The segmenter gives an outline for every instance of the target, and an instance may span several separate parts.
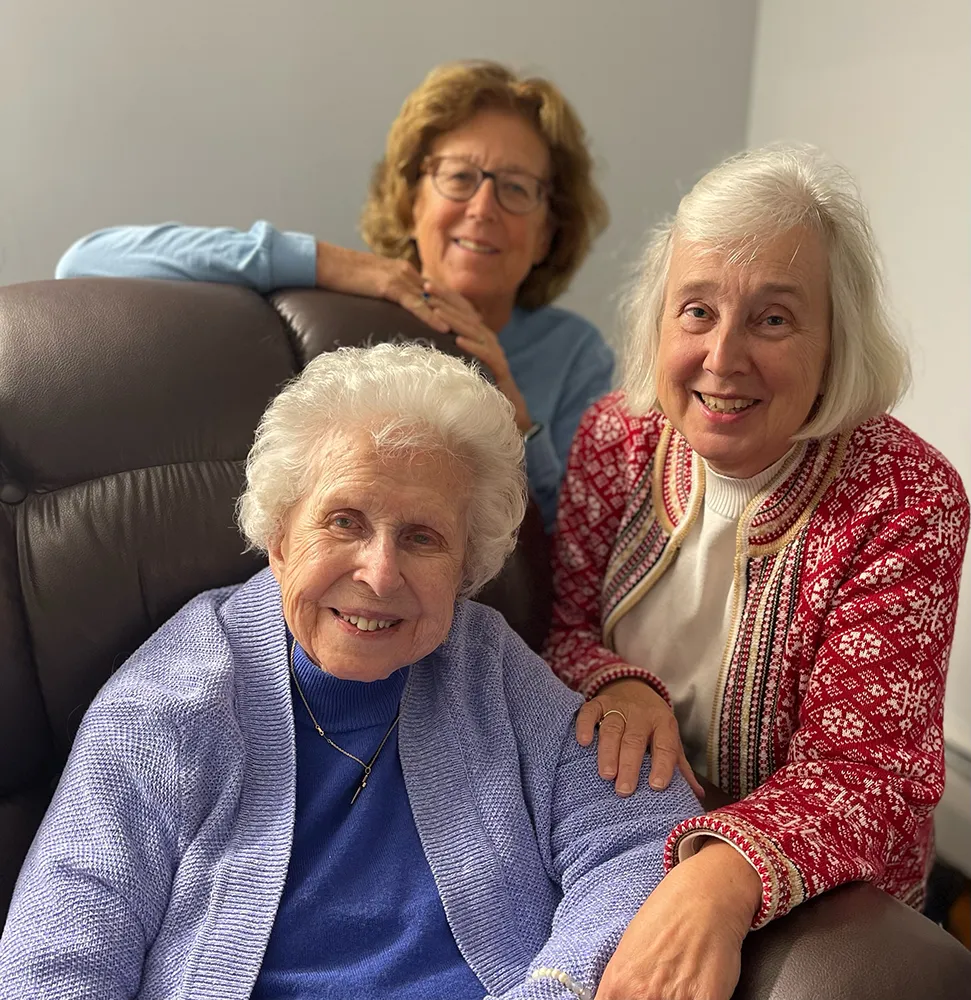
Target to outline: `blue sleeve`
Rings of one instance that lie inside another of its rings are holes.
[[[665,791],[654,791],[648,784],[651,759],[646,755],[637,792],[629,798],[617,797],[612,784],[598,777],[594,753],[577,745],[571,727],[558,768],[553,793],[553,820],[550,839],[554,871],[560,882],[563,895],[553,921],[550,937],[530,966],[533,977],[541,969],[566,973],[574,982],[587,988],[591,997],[628,924],[664,876],[664,848],[669,833],[678,823],[703,811],[680,772]]]
[[[648,785],[651,757],[645,756],[637,791],[627,799],[616,796],[612,782],[602,780],[597,772],[596,747],[580,747],[574,736],[573,715],[582,698],[555,679],[547,667],[543,673],[532,669],[535,656],[516,638],[510,638],[505,651],[505,684],[511,724],[522,749],[524,787],[541,852],[550,877],[562,892],[548,939],[532,961],[526,979],[492,1000],[576,1000],[577,995],[593,998],[604,971],[630,921],[664,876],[664,849],[670,831],[682,821],[703,811],[680,771],[665,791],[655,791]],[[577,988],[572,991],[564,986],[560,974],[568,977]]]
[[[591,328],[592,335],[587,338],[584,349],[574,361],[569,370],[565,390],[550,424],[526,443],[526,460],[529,485],[542,514],[546,532],[551,533],[555,526],[559,493],[574,435],[583,414],[590,404],[610,390],[614,371],[614,354],[595,329]]]
[[[680,772],[665,791],[656,791],[647,786],[651,760],[646,756],[637,793],[626,800],[615,795],[612,783],[599,779],[594,754],[576,744],[571,728],[558,769],[553,790],[553,822],[550,835],[553,876],[560,883],[563,895],[555,914],[550,936],[532,962],[526,980],[493,1000],[549,1000],[582,996],[593,1000],[599,981],[628,924],[664,876],[663,854],[667,836],[679,822],[702,811]],[[575,984],[571,991],[562,985],[561,973]]]
[[[647,782],[652,760],[646,756],[637,792],[627,800],[617,797],[611,783],[597,776],[596,762],[588,748],[578,746],[571,730],[560,761],[553,792],[553,824],[550,838],[554,874],[564,893],[554,916],[549,938],[531,963],[528,978],[495,1000],[531,1000],[585,997],[593,1000],[601,977],[631,920],[664,876],[664,846],[668,835],[679,822],[702,811],[680,771],[664,792],[653,791]],[[573,990],[562,986],[562,973],[572,981]]]
[[[55,273],[56,278],[87,277],[119,277],[201,281],[240,285],[262,293],[285,287],[313,287],[316,277],[316,239],[309,234],[281,232],[262,220],[245,232],[233,229],[192,227],[175,224],[118,227],[97,231],[77,241],[58,262]]]
[[[0,945],[0,1000],[30,997],[97,997],[101,1000],[128,1000],[138,993],[145,958],[163,920],[178,859],[181,836],[180,735],[168,720],[154,716],[151,707],[129,704],[110,706],[102,700],[87,712],[56,793],[20,873]]]

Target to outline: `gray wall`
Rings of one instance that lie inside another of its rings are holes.
[[[553,78],[576,106],[590,134],[614,221],[564,301],[612,332],[615,291],[649,224],[675,207],[679,195],[705,168],[744,144],[756,0],[535,0],[334,2],[330,0],[167,0],[164,4],[111,0],[0,0],[0,284],[49,277],[60,252],[86,231],[112,224],[160,221],[246,226],[260,217],[346,245],[361,246],[355,225],[371,168],[383,148],[384,136],[406,93],[438,62],[465,57],[491,57]]]
[[[917,6],[908,0],[763,0],[759,20],[752,92],[749,142],[757,144],[776,139],[797,139],[821,145],[854,172],[870,211],[875,233],[883,253],[893,306],[914,361],[914,385],[896,414],[951,459],[967,486],[971,486],[971,424],[968,403],[971,380],[971,342],[968,319],[971,266],[971,6],[967,0],[930,0]],[[945,735],[948,745],[948,787],[937,815],[939,852],[971,874],[971,560],[966,559],[947,689]]]

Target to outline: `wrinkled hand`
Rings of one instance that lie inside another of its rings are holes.
[[[450,326],[433,308],[424,294],[423,278],[408,261],[383,257],[369,252],[360,252],[319,241],[317,248],[316,283],[318,287],[334,291],[383,299],[399,304],[429,326],[441,333],[449,332]]]
[[[450,330],[455,333],[458,346],[474,356],[490,369],[495,379],[496,385],[513,404],[516,411],[516,424],[523,433],[530,428],[533,423],[524,398],[511,374],[506,356],[496,333],[488,327],[472,304],[460,294],[426,280],[424,286],[428,301],[435,313],[447,323]]]
[[[740,976],[741,946],[761,899],[761,880],[746,860],[729,844],[713,841],[693,857],[685,860],[668,873],[631,921],[602,977],[594,1000],[729,1000]]]
[[[662,790],[669,785],[676,767],[681,770],[695,794],[700,798],[705,795],[688,762],[681,742],[678,725],[672,710],[662,697],[644,681],[636,678],[624,678],[605,685],[598,694],[580,709],[576,722],[576,740],[583,746],[590,745],[598,731],[598,772],[603,779],[615,781],[616,794],[623,796],[633,794],[637,787],[641,767],[648,745],[651,749],[652,761],[648,784],[656,790]]]

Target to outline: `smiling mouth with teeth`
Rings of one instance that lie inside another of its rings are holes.
[[[356,615],[346,615],[332,608],[332,614],[363,632],[372,632],[387,629],[400,623],[404,619],[372,619]]]
[[[695,394],[710,411],[718,413],[731,413],[741,411],[749,408],[759,401],[755,399],[743,398],[727,398],[712,396],[696,391]]]
[[[499,253],[497,249],[488,245],[479,243],[475,241],[463,238],[456,238],[453,242],[460,247],[469,251],[481,254],[492,254]]]

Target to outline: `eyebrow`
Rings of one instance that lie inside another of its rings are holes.
[[[502,163],[492,168],[491,172],[520,173],[542,181],[550,183],[542,174],[536,173],[521,164]],[[465,161],[485,170],[480,157],[470,154],[448,153],[441,153],[432,158],[443,159],[456,159]]]
[[[359,500],[356,502],[343,494],[338,494],[328,497],[324,497],[322,502],[312,508],[313,516],[319,519],[324,517],[331,513],[344,510],[361,514],[370,520],[367,513],[358,506]],[[423,511],[415,518],[404,518],[400,526],[408,528],[422,527],[429,528],[442,535],[447,529],[440,519],[429,519],[428,511]]]
[[[677,298],[693,298],[697,296],[703,296],[717,288],[717,283],[713,281],[691,281],[676,287],[675,292]]]
[[[786,282],[771,282],[757,287],[754,293],[756,297],[764,297],[768,295],[789,295],[804,303],[806,302],[806,294],[800,285]],[[703,296],[717,290],[719,282],[703,280],[699,281],[692,281],[680,286],[676,290],[677,298]]]
[[[804,289],[798,284],[782,282],[783,283],[769,283],[760,287],[757,292],[761,295],[769,294],[776,295],[780,294],[789,295],[803,302],[807,301]]]

